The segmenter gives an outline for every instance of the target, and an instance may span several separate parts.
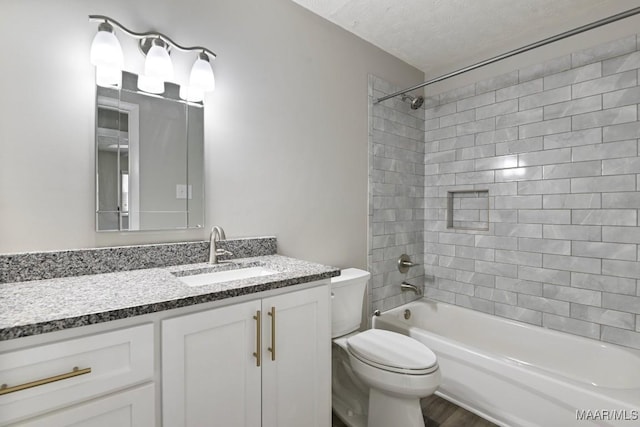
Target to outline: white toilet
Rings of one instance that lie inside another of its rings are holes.
[[[419,400],[433,393],[439,385],[441,379],[435,354],[419,341],[401,334],[384,330],[374,329],[358,332],[361,325],[363,302],[370,273],[356,269],[341,270],[341,275],[332,279],[332,406],[335,413],[350,427],[388,427],[392,426],[415,427],[425,427]]]

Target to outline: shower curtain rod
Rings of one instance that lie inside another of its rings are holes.
[[[431,79],[419,84],[376,99],[373,103],[376,104],[386,100],[429,85],[448,79],[467,72],[528,51],[581,33],[640,13],[640,7],[637,7],[573,29],[508,52],[463,68],[457,70],[441,76]]]

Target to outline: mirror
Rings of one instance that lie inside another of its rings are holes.
[[[204,225],[204,129],[203,104],[183,101],[179,96],[179,86],[172,83],[165,83],[165,91],[161,96],[137,91],[137,75],[123,72],[121,88],[109,88],[97,86],[96,113],[96,231],[124,231],[199,228]]]

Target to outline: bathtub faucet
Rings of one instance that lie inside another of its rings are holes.
[[[421,296],[423,295],[423,291],[419,288],[416,286],[405,281],[403,281],[400,286],[402,291],[413,291],[417,296]]]

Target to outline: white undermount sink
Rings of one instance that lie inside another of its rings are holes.
[[[180,281],[187,285],[192,287],[199,286],[208,285],[236,280],[251,278],[255,277],[266,276],[279,273],[276,271],[260,266],[251,267],[214,272],[210,272],[177,277]]]

